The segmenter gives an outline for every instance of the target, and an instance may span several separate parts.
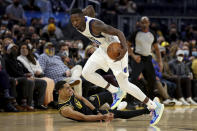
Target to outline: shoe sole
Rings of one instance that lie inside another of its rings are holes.
[[[164,108],[164,104],[161,104],[161,110],[159,116],[156,121],[152,124],[150,124],[151,126],[155,125],[160,121],[161,117],[163,114]]]
[[[120,99],[116,102],[117,103],[110,108],[113,110],[119,105],[122,100],[126,95],[126,92],[122,92],[124,93]]]

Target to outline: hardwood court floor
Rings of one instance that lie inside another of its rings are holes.
[[[30,113],[0,113],[0,131],[197,131],[197,107],[176,107],[172,108],[166,108],[164,112],[163,116],[160,122],[157,126],[158,127],[150,127],[149,124],[150,116],[148,115],[141,116],[126,120],[118,119],[117,119],[110,123],[108,123],[102,122],[104,123],[96,122],[83,122],[81,123],[72,121],[62,117],[57,113],[58,112],[53,110],[51,111],[42,111]]]

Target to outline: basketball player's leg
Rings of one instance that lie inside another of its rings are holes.
[[[133,84],[128,81],[128,78],[125,78],[125,75],[119,74],[120,75],[116,76],[117,81],[121,89],[121,90],[125,91],[139,100],[147,105],[147,107],[149,110],[153,110],[153,116],[151,121],[150,122],[151,125],[157,124],[161,118],[162,114],[163,114],[164,106],[162,103],[161,105],[157,99],[153,99],[155,100],[153,101],[146,96],[137,86]]]
[[[120,75],[116,76],[116,78],[121,90],[122,90],[133,96],[139,100],[147,105],[149,109],[154,109],[156,108],[156,104],[145,95],[137,86],[133,84],[128,81],[128,77],[124,77],[126,76],[123,74],[118,74]]]
[[[128,54],[126,54],[124,58],[121,60],[117,62],[113,63],[109,65],[113,72],[116,78],[119,85],[120,89],[128,93],[136,98],[147,105],[147,108],[150,110],[154,110],[154,116],[150,122],[152,125],[157,123],[160,119],[163,113],[164,107],[164,105],[159,103],[156,99],[153,101],[146,96],[137,86],[133,84],[128,81]]]
[[[155,103],[148,99],[146,95],[135,85],[129,82],[128,79],[129,74],[128,71],[128,53],[126,53],[126,54],[123,59],[122,59],[119,61],[112,63],[109,64],[110,67],[113,72],[114,76],[115,76],[121,90],[122,90],[133,96],[142,102],[145,102],[143,103],[148,104],[148,108],[154,109],[156,107]]]
[[[86,63],[82,71],[82,76],[88,81],[100,87],[105,88],[112,93],[114,93],[118,91],[118,90],[119,89],[114,86],[108,83],[102,76],[97,73],[96,74],[96,70],[100,69],[104,69],[102,70],[107,71],[109,68],[106,62],[105,61],[104,57],[101,55],[100,54],[100,49],[97,49],[91,56]]]
[[[138,110],[126,111],[113,110],[109,110],[110,113],[111,111],[114,115],[114,118],[128,119],[131,118],[146,114],[149,114],[151,112],[147,109],[142,109]]]

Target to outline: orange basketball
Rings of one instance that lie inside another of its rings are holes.
[[[114,42],[110,44],[107,49],[107,53],[108,55],[111,59],[116,60],[116,58],[120,55],[120,51],[122,48],[121,44],[118,42]]]

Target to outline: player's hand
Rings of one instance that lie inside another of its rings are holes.
[[[111,122],[114,118],[114,114],[112,113],[108,113],[109,115],[109,119]]]
[[[107,113],[109,114],[104,114],[104,119],[102,119],[106,121],[104,122],[109,122],[113,120],[114,118],[114,114],[112,113]]]
[[[120,50],[120,55],[116,58],[115,62],[121,60],[125,55],[127,51],[127,49],[125,48],[121,49]]]
[[[134,60],[138,63],[142,62],[141,61],[141,56],[139,55],[134,55]]]

